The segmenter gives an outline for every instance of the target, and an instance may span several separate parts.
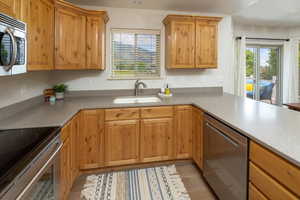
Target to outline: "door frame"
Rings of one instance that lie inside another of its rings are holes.
[[[276,105],[281,106],[283,101],[282,96],[283,92],[282,90],[283,68],[282,70],[283,64],[283,44],[261,44],[249,43],[247,44],[246,45],[246,49],[249,48],[254,48],[255,58],[254,67],[256,68],[254,69],[255,75],[255,89],[254,100],[260,101],[259,96],[259,87],[257,83],[260,79],[260,57],[259,50],[262,48],[266,48],[277,49],[278,47],[278,52],[279,56],[278,58],[277,73],[276,88],[276,104],[273,105]]]

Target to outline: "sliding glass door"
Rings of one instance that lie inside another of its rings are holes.
[[[246,93],[247,97],[255,100],[262,101],[268,103],[280,105],[281,103],[281,51],[282,47],[280,46],[251,45],[247,45],[246,52]]]

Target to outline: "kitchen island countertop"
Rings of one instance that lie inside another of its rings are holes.
[[[300,167],[300,112],[294,111],[245,98],[240,97],[225,93],[218,93],[186,94],[177,94],[171,98],[163,100],[159,103],[133,104],[114,104],[113,101],[116,96],[89,96],[71,97],[61,102],[57,102],[54,106],[47,103],[36,105],[5,119],[0,121],[0,130],[9,129],[39,127],[62,126],[67,122],[78,112],[83,109],[113,108],[124,107],[164,106],[171,105],[185,105],[190,104],[199,108],[218,119],[224,123],[240,132],[242,134],[280,155],[294,164]]]

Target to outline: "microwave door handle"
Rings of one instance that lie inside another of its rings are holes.
[[[8,71],[10,71],[15,64],[17,59],[17,43],[13,33],[11,30],[12,29],[7,28],[5,32],[9,35],[12,41],[13,50],[12,53],[12,57],[11,61],[9,65],[5,66],[5,70]]]

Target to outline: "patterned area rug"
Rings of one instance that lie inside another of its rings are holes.
[[[87,200],[191,200],[187,192],[179,175],[176,171],[175,164],[170,166],[165,166],[159,167],[116,172],[87,176],[86,183],[81,193],[81,198]]]

